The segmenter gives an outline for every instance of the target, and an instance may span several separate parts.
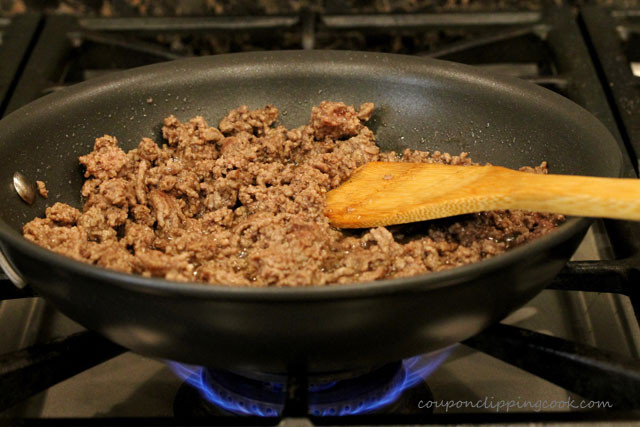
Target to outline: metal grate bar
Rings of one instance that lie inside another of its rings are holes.
[[[464,342],[464,344],[525,370],[588,399],[611,402],[614,409],[640,409],[640,361],[624,359],[617,355],[600,350],[594,347],[576,343],[512,326],[499,324]]]
[[[557,88],[560,90],[566,90],[569,84],[567,79],[561,76],[518,76],[521,78],[532,83],[549,88]]]
[[[640,17],[640,9],[626,9],[628,10],[620,9],[616,9],[618,10],[613,10],[610,12],[612,17],[617,18],[615,19],[626,18],[633,18]]]
[[[7,113],[12,111],[41,96],[43,89],[52,84],[52,79],[55,74],[59,73],[67,54],[71,48],[71,43],[66,34],[75,28],[75,18],[64,15],[54,15],[48,17],[39,38],[39,42],[35,46],[6,109]]]
[[[140,41],[133,42],[122,38],[110,33],[100,33],[83,30],[82,32],[69,34],[70,38],[78,40],[79,43],[92,42],[115,47],[120,47],[129,50],[133,53],[139,53],[153,57],[157,57],[156,61],[167,61],[181,58],[183,56],[161,48],[151,43],[147,43]]]
[[[293,374],[288,377],[286,389],[286,398],[282,415],[284,417],[306,417],[309,411],[308,388],[309,390],[308,377],[305,373],[300,374]]]
[[[0,356],[0,412],[31,396],[92,367],[123,353],[125,349],[92,332],[81,332],[61,340],[46,344],[33,346],[23,350]]]
[[[303,49],[308,50],[314,49],[315,43],[315,31],[316,15],[310,9],[306,9],[301,13],[302,21],[302,45]]]
[[[36,37],[41,20],[41,15],[37,14],[30,14],[17,17],[11,20],[7,18],[0,22],[0,27],[2,27],[2,34],[0,46],[0,58],[2,58],[2,64],[0,67],[0,117],[2,116],[8,104],[16,84],[22,68],[23,68],[33,44],[35,43]]]
[[[597,6],[584,6],[580,14],[585,39],[590,43],[593,60],[597,67],[607,95],[610,108],[614,113],[623,138],[626,150],[632,162],[632,166],[637,172],[640,153],[640,124],[637,119],[640,114],[640,90],[632,71],[630,62],[623,49],[621,36],[633,29],[626,28],[630,25],[623,20],[640,16],[640,10],[615,11],[610,12]],[[628,258],[628,263],[634,267],[626,293],[630,299],[638,321],[640,322],[640,289],[637,284],[637,270],[640,266],[640,224],[635,222],[606,221],[606,225],[617,258]],[[627,168],[626,176],[638,177]]]
[[[83,28],[94,31],[143,32],[148,32],[213,31],[224,31],[235,30],[239,31],[276,29],[280,28],[293,27],[299,23],[300,18],[296,16],[241,16],[237,17],[145,17],[91,18],[80,18],[77,23]]]
[[[558,74],[567,76],[569,83],[565,92],[566,96],[588,110],[602,122],[619,142],[621,151],[625,152],[616,121],[608,105],[607,100],[596,71],[591,61],[591,57],[580,30],[569,8],[551,8],[546,11],[543,22],[550,26],[545,39],[548,44],[554,59],[554,65]],[[632,165],[629,159],[624,158],[628,170],[633,171]]]
[[[517,12],[466,13],[413,14],[377,14],[355,15],[327,15],[322,17],[321,21],[326,27],[334,29],[352,29],[375,28],[393,29],[420,28],[428,27],[433,28],[468,26],[497,26],[531,24],[539,21],[541,14],[533,11],[521,11]]]
[[[629,295],[629,284],[631,272],[631,268],[626,261],[577,261],[568,263],[554,280],[546,289],[573,291],[600,292],[624,294]]]
[[[619,117],[621,124],[620,128],[626,140],[628,149],[637,169],[638,169],[638,156],[640,156],[640,116],[640,89],[637,85],[632,72],[629,59],[623,51],[619,34],[616,30],[617,24],[609,13],[600,7],[592,6],[583,8],[581,14],[591,44],[596,54],[595,59],[604,79],[607,84],[603,85],[610,96],[611,106]]]
[[[445,47],[436,50],[429,53],[428,56],[436,58],[444,58],[460,52],[469,50],[495,43],[534,33],[534,27],[527,27],[523,28],[517,28],[510,30],[502,31],[499,33],[460,42],[450,44]]]
[[[567,96],[587,109],[603,123],[617,140],[623,156],[623,176],[631,178],[637,177],[633,162],[628,154],[623,138],[618,127],[617,121],[608,104],[607,97],[592,61],[592,56],[585,42],[580,28],[570,13],[562,12],[556,8],[550,8],[546,14],[545,22],[551,26],[546,39],[551,47],[558,73],[569,77],[569,83],[564,92]],[[606,220],[604,222],[616,256],[618,259],[630,257],[640,252],[640,224],[621,221]]]

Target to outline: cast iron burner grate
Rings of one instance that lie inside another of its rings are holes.
[[[2,65],[0,68],[0,117],[2,116],[8,104],[16,84],[18,76],[22,71],[28,57],[28,53],[31,48],[39,29],[42,17],[38,14],[29,14],[27,15],[11,18],[0,18],[0,57],[2,60]]]
[[[205,48],[181,48],[180,43],[217,37],[221,32],[247,33],[250,39],[266,31],[290,34],[280,48],[351,47],[374,50],[394,50],[468,63],[524,78],[559,92],[586,108],[607,126],[627,153],[625,176],[637,178],[638,126],[634,113],[640,104],[630,86],[627,55],[635,56],[637,12],[608,12],[588,6],[577,20],[569,8],[551,6],[542,11],[398,15],[321,15],[306,11],[294,16],[191,18],[104,18],[82,19],[61,15],[41,16],[0,19],[1,44],[0,99],[3,111],[7,113],[45,94],[81,80],[115,70],[206,52]],[[616,409],[640,409],[640,373],[637,362],[590,347],[500,323],[463,343],[521,368],[588,399],[616,401]],[[61,381],[126,351],[92,332],[83,332],[60,340],[0,356],[0,412]],[[627,294],[640,318],[640,257],[640,230],[635,223],[610,221],[605,224],[617,259],[606,261],[570,262],[549,289]],[[515,422],[637,419],[638,412],[605,411],[601,412],[456,414],[400,414],[346,417],[306,417],[307,377],[290,376],[283,411],[285,419],[307,418],[306,424],[313,424]],[[171,425],[179,422],[173,419],[100,419],[102,425],[140,424]],[[20,420],[9,423],[51,425],[77,425],[98,424],[96,419]],[[29,289],[18,292],[4,276],[0,277],[0,300],[34,296]],[[241,424],[263,425],[274,422],[258,418],[242,418]],[[223,416],[203,423],[239,424],[232,418]],[[203,421],[183,422],[178,423],[201,425]],[[228,49],[238,49],[231,41]]]

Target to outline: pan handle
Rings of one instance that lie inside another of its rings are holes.
[[[0,249],[0,269],[6,274],[9,279],[14,285],[20,289],[24,289],[26,287],[26,283],[19,273],[16,270]]]

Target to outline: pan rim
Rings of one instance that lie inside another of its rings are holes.
[[[86,277],[108,281],[113,285],[133,291],[166,296],[189,298],[239,299],[251,301],[267,300],[295,301],[355,298],[403,292],[425,292],[457,285],[506,265],[513,264],[533,253],[539,253],[573,237],[586,228],[593,221],[588,218],[570,218],[553,232],[498,256],[448,270],[409,277],[348,284],[336,284],[321,286],[273,287],[242,287],[196,283],[185,283],[125,273],[78,261],[50,251],[30,242],[0,219],[0,238],[36,259],[58,265]],[[563,104],[578,114],[584,115],[614,138],[598,120],[582,107],[559,95],[530,83],[513,78],[481,73],[471,66],[434,59],[395,54],[345,51],[275,51],[238,53],[185,59],[140,67],[83,82],[64,90],[39,99],[19,109],[5,117],[0,124],[18,115],[38,108],[43,103],[49,104],[51,100],[63,103],[67,94],[83,91],[93,93],[108,89],[119,83],[136,80],[171,67],[187,66],[189,62],[230,62],[232,66],[257,59],[274,61],[291,60],[292,56],[303,61],[351,63],[355,60],[378,61],[381,67],[393,67],[394,59],[400,59],[418,67],[429,68],[430,72],[463,80],[471,78],[478,84],[490,85],[497,90],[508,90],[546,98],[552,97],[556,104]],[[622,174],[622,152],[617,150],[618,177]],[[407,78],[412,77],[414,71],[407,71]],[[452,76],[452,70],[459,74]]]

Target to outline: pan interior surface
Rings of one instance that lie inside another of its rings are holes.
[[[1,212],[0,232],[9,240],[17,239],[22,226],[33,217],[43,215],[45,207],[59,201],[81,207],[80,189],[84,178],[77,158],[91,151],[95,138],[107,134],[116,136],[125,151],[135,148],[142,137],[150,137],[160,143],[162,119],[172,114],[182,121],[200,115],[214,126],[231,109],[244,104],[256,109],[271,103],[280,109],[279,123],[290,128],[308,123],[311,107],[325,100],[341,101],[358,106],[364,102],[374,102],[376,110],[368,125],[375,133],[378,145],[384,151],[408,148],[430,151],[441,150],[455,155],[466,150],[475,161],[515,168],[548,160],[552,173],[604,176],[618,176],[621,165],[620,153],[615,141],[600,123],[575,104],[546,90],[511,79],[494,77],[465,66],[434,60],[384,54],[318,51],[314,52],[280,52],[237,54],[182,60],[140,68],[93,80],[45,97],[15,112],[0,122],[0,153],[4,166],[0,172],[4,204]],[[32,179],[45,181],[51,195],[30,206],[22,202],[7,184],[16,170]]]

